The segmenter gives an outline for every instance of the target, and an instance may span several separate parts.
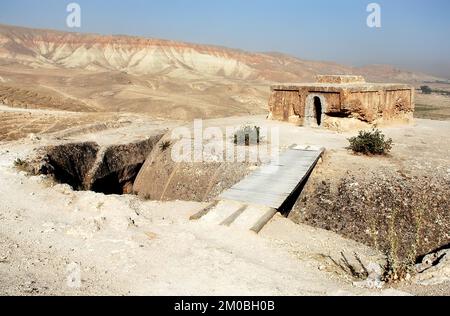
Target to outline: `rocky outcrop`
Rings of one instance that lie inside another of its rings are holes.
[[[69,184],[76,190],[91,190],[97,192],[108,194],[116,194],[131,193],[133,183],[142,166],[156,145],[164,134],[159,134],[134,143],[118,145],[100,146],[93,142],[64,144],[44,149],[44,153],[43,158],[39,160],[38,166],[36,172],[41,174],[52,175],[57,182]]]
[[[228,162],[175,162],[172,158],[171,148],[163,149],[158,145],[156,150],[153,151],[144,164],[135,181],[133,189],[135,193],[145,199],[158,200],[179,200],[203,202],[212,200],[225,190],[230,188],[242,179],[250,172],[248,163]],[[161,142],[170,141],[162,138]]]
[[[54,176],[56,181],[63,183],[67,183],[75,189],[80,190],[84,189],[84,180],[93,167],[100,148],[96,143],[90,142],[85,143],[69,144],[60,145],[48,148],[47,153],[44,157],[39,166],[39,173],[46,174],[50,174]]]
[[[416,266],[417,271],[420,273],[414,278],[414,282],[421,285],[437,285],[446,283],[450,281],[450,249],[444,249],[426,256],[424,258],[421,263]]]
[[[86,185],[93,191],[114,194],[127,193],[131,193],[131,188],[136,177],[147,158],[155,147],[155,146],[163,135],[159,135],[137,143],[122,145],[117,145],[107,148],[99,159],[97,164],[92,170],[90,175],[86,180]]]
[[[449,243],[450,219],[450,180],[440,173],[432,178],[426,175],[422,175],[420,171],[414,171],[414,177],[406,177],[394,170],[389,170],[392,166],[387,164],[382,167],[373,167],[372,170],[358,168],[358,159],[354,159],[348,166],[348,171],[342,171],[341,167],[332,167],[329,156],[325,165],[315,171],[301,195],[290,216],[292,220],[336,232],[346,237],[366,244],[382,251],[398,263],[415,264],[415,260]]]
[[[109,194],[136,194],[145,199],[162,200],[211,201],[226,189],[230,188],[251,172],[251,167],[256,165],[245,162],[197,162],[175,162],[172,156],[170,135],[163,137],[168,132],[164,130],[142,140],[122,144],[100,145],[94,142],[76,143],[71,143],[42,148],[38,156],[28,164],[33,174],[43,174],[53,176],[57,182],[68,184],[75,190],[89,190],[100,193]]]

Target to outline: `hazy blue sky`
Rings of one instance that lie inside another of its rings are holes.
[[[82,9],[82,27],[75,31],[111,34],[126,34],[220,45],[254,51],[277,51],[291,54],[304,59],[325,60],[354,65],[389,63],[405,68],[425,71],[450,78],[450,0],[266,0],[88,0],[69,1],[61,0],[0,0],[0,23],[33,27],[69,30],[65,25],[67,3],[78,2]],[[382,29],[371,29],[366,26],[367,15],[366,8],[370,2],[378,2],[382,8]]]

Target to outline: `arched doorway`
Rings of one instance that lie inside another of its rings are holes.
[[[311,94],[307,96],[305,104],[304,126],[315,127],[322,127],[324,122],[325,114],[327,107],[326,100],[324,96],[319,94]]]
[[[322,103],[319,97],[315,96],[317,97],[314,97],[314,115],[318,126],[321,126],[322,122]]]

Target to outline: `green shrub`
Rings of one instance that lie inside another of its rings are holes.
[[[242,126],[239,130],[235,132],[234,137],[234,144],[237,145],[243,145],[248,146],[252,145],[256,140],[256,144],[260,144],[261,140],[261,128],[257,126],[252,126],[248,125],[246,126]]]
[[[360,131],[358,136],[349,139],[350,144],[349,149],[356,153],[361,153],[367,155],[385,155],[391,151],[393,142],[392,139],[386,139],[385,135],[379,130],[374,128],[372,131]]]
[[[432,89],[428,86],[421,86],[421,90],[423,94],[428,94],[426,95],[432,94]]]

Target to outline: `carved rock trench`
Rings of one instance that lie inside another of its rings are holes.
[[[75,190],[89,190],[106,194],[125,194],[132,193],[133,184],[142,166],[163,135],[157,135],[134,143],[115,145],[101,146],[94,142],[74,143],[65,144],[49,147],[45,149],[45,154],[39,166],[39,173],[42,174],[52,175],[57,182],[69,184]]]

